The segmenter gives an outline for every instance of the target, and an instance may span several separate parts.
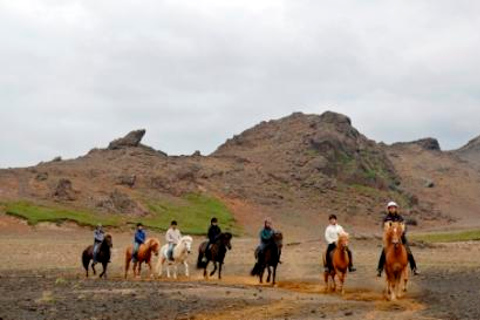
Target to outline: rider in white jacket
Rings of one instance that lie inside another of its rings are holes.
[[[330,253],[336,248],[336,244],[338,240],[339,234],[344,233],[344,228],[337,223],[337,216],[333,214],[329,216],[329,225],[325,231],[325,239],[328,245],[326,255],[325,263],[324,268],[325,266],[325,272],[329,272],[331,267],[331,260]],[[354,272],[357,270],[353,265],[352,253],[348,247],[347,251],[349,258],[349,272]]]
[[[166,240],[169,245],[168,250],[168,258],[173,261],[173,252],[174,246],[175,246],[180,242],[181,238],[182,237],[180,232],[177,228],[177,223],[175,220],[171,222],[171,225],[166,234]]]

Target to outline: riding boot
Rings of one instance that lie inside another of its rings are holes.
[[[385,256],[385,252],[383,248],[382,249],[381,254],[377,269],[377,277],[381,277],[382,271],[383,271],[386,257]]]
[[[411,270],[412,271],[414,275],[419,275],[420,273],[417,269],[416,262],[414,258],[410,248],[408,244],[406,246],[407,251],[407,255]]]
[[[349,257],[349,262],[348,271],[351,272],[355,272],[356,270],[356,269],[353,265],[352,251],[351,253],[350,249],[347,249],[348,259]]]

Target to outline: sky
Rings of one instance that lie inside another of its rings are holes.
[[[443,149],[456,149],[480,134],[480,1],[413,0],[397,1],[383,0],[333,1],[299,0],[250,0],[236,1],[214,0],[190,1],[134,0],[0,0],[0,168],[27,166],[59,156],[73,158],[84,154],[94,147],[105,147],[112,140],[140,127],[148,130],[143,143],[170,154],[190,154],[197,150],[208,155],[227,139],[262,121],[283,117],[297,111],[318,114],[330,110],[348,115],[356,128],[371,139],[388,143],[431,137],[438,138]]]

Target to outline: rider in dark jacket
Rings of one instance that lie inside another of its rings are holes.
[[[220,227],[218,225],[218,221],[215,217],[211,219],[211,224],[208,231],[208,237],[209,241],[208,245],[209,245],[215,242],[217,237],[220,235],[221,231]]]
[[[403,217],[398,213],[398,204],[392,201],[387,206],[387,214],[383,220],[383,226],[387,222],[398,222],[403,223],[404,221]],[[406,230],[402,235],[401,239],[407,251],[408,258],[410,265],[410,267],[415,276],[420,274],[417,268],[416,263],[407,240],[406,237]],[[377,276],[380,277],[384,268],[385,261],[386,257],[385,256],[385,251],[383,247],[381,253],[381,254],[377,269]]]

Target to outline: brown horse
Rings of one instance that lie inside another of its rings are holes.
[[[104,277],[107,278],[107,267],[110,262],[111,254],[111,249],[113,246],[113,242],[111,234],[107,234],[102,242],[99,246],[96,257],[97,262],[101,263],[103,268],[102,272],[99,276],[100,278]],[[82,263],[86,271],[86,277],[88,278],[89,275],[88,270],[90,262],[93,258],[93,245],[90,245],[83,251],[82,256]],[[95,264],[93,262],[91,266],[94,275],[96,275]]]
[[[405,227],[403,223],[393,222],[386,222],[384,228],[384,247],[386,260],[385,261],[385,270],[387,282],[387,299],[392,300],[396,300],[397,296],[399,299],[407,289],[408,279],[409,275],[407,265],[408,267],[408,257],[406,248],[402,243],[402,236],[405,230]]]
[[[151,261],[152,257],[152,253],[156,256],[158,256],[160,248],[160,241],[156,238],[148,238],[144,244],[140,245],[137,255],[137,259],[133,263],[133,272],[135,277],[139,277],[141,272],[141,265],[144,261],[149,267],[150,273],[150,277],[154,277],[153,276]],[[127,247],[125,254],[125,278],[126,280],[129,269],[130,263],[132,259],[133,245]]]
[[[221,279],[222,268],[227,251],[232,249],[231,240],[233,236],[230,232],[220,234],[207,250],[208,241],[204,241],[199,247],[198,252],[197,265],[197,269],[204,269],[204,278],[207,279],[207,267],[210,261],[212,261],[214,265],[214,270],[210,273],[210,277],[214,275],[217,270],[217,262],[218,264],[218,278]]]
[[[348,271],[348,267],[350,262],[347,250],[348,250],[349,238],[348,233],[340,233],[337,241],[336,248],[330,252],[332,264],[333,268],[329,272],[325,271],[324,274],[324,279],[326,287],[326,292],[330,291],[335,292],[336,290],[336,283],[335,278],[337,274],[340,283],[339,288],[341,293],[344,294],[344,285],[346,277]],[[332,281],[329,284],[329,279]]]

